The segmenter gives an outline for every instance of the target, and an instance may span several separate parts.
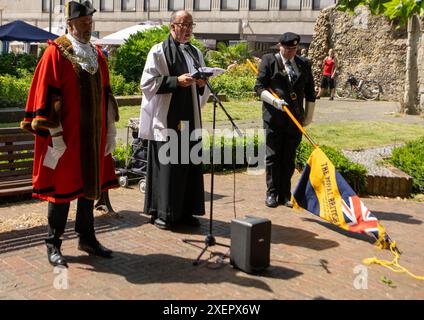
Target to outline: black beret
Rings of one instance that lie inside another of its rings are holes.
[[[75,19],[80,17],[89,16],[93,15],[97,10],[93,8],[93,7],[90,1],[85,1],[81,3],[75,1],[71,1],[66,4],[66,8],[65,15],[67,20]]]
[[[282,45],[289,46],[295,46],[299,44],[300,40],[300,36],[297,34],[291,32],[287,32],[283,34],[282,34],[279,40],[279,41]]]

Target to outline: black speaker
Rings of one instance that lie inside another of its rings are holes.
[[[250,216],[246,216],[242,219],[233,219],[231,222],[231,238],[230,263],[237,268],[249,273],[257,273],[268,267],[270,263],[270,249],[271,227],[271,221],[267,219]]]

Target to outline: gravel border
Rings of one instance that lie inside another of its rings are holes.
[[[398,144],[382,147],[372,148],[364,150],[358,151],[350,151],[344,150],[343,153],[347,158],[356,163],[362,164],[366,167],[368,175],[377,176],[396,177],[397,175],[380,163],[384,159],[386,159],[390,157],[394,148],[404,145],[402,144]]]

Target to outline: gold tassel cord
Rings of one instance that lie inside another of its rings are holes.
[[[409,271],[404,267],[399,264],[400,257],[400,253],[396,246],[396,242],[392,241],[390,245],[390,250],[393,254],[395,258],[391,261],[379,259],[375,257],[371,258],[364,259],[363,262],[366,265],[377,264],[387,268],[394,272],[399,273],[405,273],[412,277],[413,278],[419,280],[424,281],[424,276],[418,276],[414,274]]]

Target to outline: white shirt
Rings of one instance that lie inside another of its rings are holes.
[[[97,51],[94,47],[90,42],[86,43],[82,43],[73,37],[69,33],[65,36],[71,41],[73,47],[77,62],[82,68],[91,74],[95,74],[98,70]]]

